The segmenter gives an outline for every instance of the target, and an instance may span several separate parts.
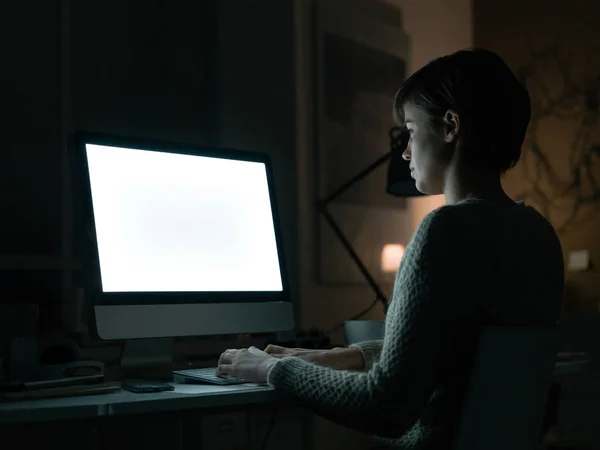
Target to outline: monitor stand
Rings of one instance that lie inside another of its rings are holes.
[[[151,338],[147,339],[136,339],[126,340],[121,356],[121,370],[122,374],[125,379],[135,379],[154,380],[171,381],[173,366],[172,362],[173,342],[173,338]]]

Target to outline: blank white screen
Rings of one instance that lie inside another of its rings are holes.
[[[87,144],[86,148],[97,239],[103,292],[282,291],[282,284],[266,170],[264,163],[149,151]]]

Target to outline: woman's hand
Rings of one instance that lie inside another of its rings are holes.
[[[364,370],[364,361],[362,354],[358,348],[338,348],[322,350],[316,350],[297,348],[289,348],[273,345],[269,345],[265,350],[266,353],[276,358],[281,358],[289,356],[294,356],[314,364],[338,370]]]
[[[224,377],[230,376],[240,378],[250,382],[261,383],[267,383],[267,377],[270,369],[277,360],[277,359],[260,350],[255,347],[251,347],[248,349],[229,349],[222,353],[219,360],[216,375]]]

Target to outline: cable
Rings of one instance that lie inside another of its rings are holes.
[[[261,450],[265,450],[266,448],[269,437],[274,427],[276,420],[277,409],[275,408],[272,413],[271,419],[269,425],[269,427],[266,433],[262,443]]]
[[[344,327],[345,322],[348,320],[358,320],[373,309],[379,301],[379,298],[376,297],[374,301],[367,307],[363,310],[357,314],[348,319],[346,319],[336,325],[324,334],[329,335],[340,329]]]
[[[102,450],[107,450],[110,448],[104,427],[102,426],[104,425],[97,425],[93,427],[96,431],[96,433],[98,440],[98,447]]]

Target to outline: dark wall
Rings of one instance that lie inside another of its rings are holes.
[[[0,28],[2,32],[2,101],[4,109],[0,157],[0,254],[60,255],[61,249],[62,146],[61,117],[65,118],[70,130],[83,129],[268,152],[273,160],[287,255],[291,273],[296,267],[296,218],[295,117],[293,59],[293,1],[270,0],[258,2],[203,0],[110,0],[91,2],[49,0],[32,2],[9,0],[0,5]],[[61,47],[61,31],[67,39]]]
[[[218,119],[216,113],[217,102],[215,84],[217,23],[215,2],[186,0],[109,0],[100,2],[71,2],[71,92],[75,127],[206,144],[216,143]]]
[[[2,104],[2,114],[0,133],[0,255],[10,253],[35,254],[57,254],[60,250],[60,165],[61,141],[59,83],[59,66],[57,38],[58,26],[58,9],[56,1],[35,1],[35,13],[31,3],[15,0],[3,1],[0,7],[0,40],[1,44],[0,97]]]

